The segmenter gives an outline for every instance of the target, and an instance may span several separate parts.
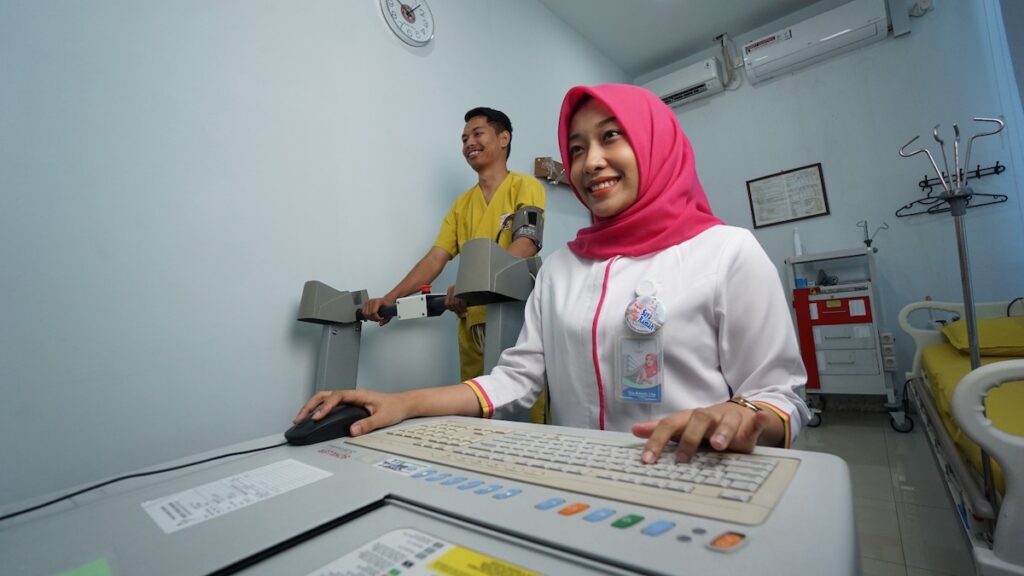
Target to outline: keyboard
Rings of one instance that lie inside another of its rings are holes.
[[[656,464],[644,465],[639,458],[645,441],[575,435],[567,428],[551,427],[551,431],[524,430],[483,419],[470,423],[460,420],[435,419],[427,423],[384,429],[362,437],[346,439],[348,443],[392,454],[538,485],[724,521],[748,525],[762,524],[783,495],[800,464],[799,459],[758,455],[699,451],[689,463],[676,463],[674,454],[677,445],[668,445]]]

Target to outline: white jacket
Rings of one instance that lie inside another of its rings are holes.
[[[787,424],[787,447],[810,414],[797,391],[807,380],[778,272],[750,231],[719,224],[680,244],[641,258],[618,257],[603,261],[580,259],[565,247],[546,260],[539,273],[535,288],[527,302],[524,325],[516,345],[504,352],[492,373],[467,382],[479,396],[485,415],[500,417],[514,409],[531,407],[546,382],[549,387],[552,424],[584,428],[629,431],[631,424],[665,416],[677,411],[722,403],[735,394],[771,406]],[[637,286],[646,279],[658,284],[657,298],[664,303],[667,318],[660,330],[664,354],[662,398],[658,405],[617,400],[615,377],[619,338],[635,336],[623,319],[628,304],[635,298]]]

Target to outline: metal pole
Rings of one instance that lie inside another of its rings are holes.
[[[963,189],[959,193],[948,198],[954,221],[960,266],[960,271],[965,315],[964,319],[967,329],[970,358],[972,371],[980,367],[980,355],[975,313],[975,305],[973,296],[964,219],[969,193],[965,194]],[[981,453],[982,472],[985,483],[985,496],[998,511],[995,495],[994,480],[991,467],[991,458],[982,448]]]

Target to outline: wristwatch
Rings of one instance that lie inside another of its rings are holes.
[[[763,410],[760,406],[739,395],[736,395],[731,398],[728,401],[752,410],[756,412],[759,412]]]

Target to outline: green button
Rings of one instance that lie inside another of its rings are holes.
[[[618,519],[611,525],[617,528],[627,528],[632,526],[644,520],[643,516],[633,514],[629,514]]]

